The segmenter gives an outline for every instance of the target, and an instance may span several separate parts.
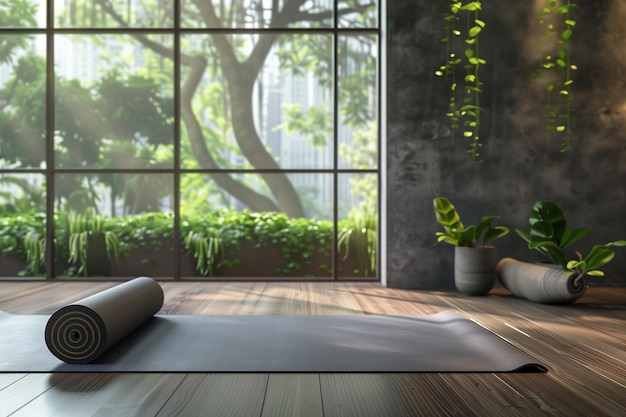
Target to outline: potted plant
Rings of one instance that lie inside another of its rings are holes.
[[[224,250],[224,243],[219,234],[219,230],[209,229],[201,232],[194,231],[190,231],[184,239],[185,249],[191,252],[196,260],[196,270],[203,276],[213,276],[220,265]]]
[[[117,262],[119,257],[119,242],[116,235],[111,231],[105,230],[105,218],[88,210],[85,214],[71,213],[67,217],[69,235],[68,237],[69,263],[79,265],[78,274],[85,276],[106,276],[110,274],[112,262]]]
[[[516,229],[516,233],[528,243],[528,248],[539,251],[551,261],[547,264],[537,264],[522,262],[509,258],[502,259],[497,267],[497,275],[501,283],[513,294],[536,302],[547,303],[562,303],[571,302],[583,295],[587,287],[586,276],[603,276],[604,272],[599,270],[616,256],[613,247],[626,246],[626,239],[595,245],[585,257],[575,249],[575,257],[567,255],[565,249],[593,232],[589,228],[567,228],[564,212],[552,202],[543,200],[535,202],[529,219],[530,231],[526,232]]]
[[[26,252],[27,260],[27,270],[36,276],[42,274],[45,269],[45,239],[39,231],[32,230],[27,233],[24,239],[24,248]]]
[[[433,200],[433,205],[436,219],[445,231],[436,233],[438,242],[444,242],[455,246],[454,271],[455,286],[461,292],[471,295],[483,295],[489,292],[495,283],[496,260],[494,247],[486,244],[509,233],[509,228],[502,226],[492,226],[493,221],[500,218],[499,216],[484,216],[477,225],[464,226],[454,205],[446,197],[438,197]]]

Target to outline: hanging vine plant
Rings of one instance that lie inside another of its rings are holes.
[[[576,70],[577,66],[571,62],[571,56],[570,41],[574,33],[576,22],[572,17],[572,11],[578,6],[571,0],[559,2],[555,0],[545,0],[546,6],[539,11],[539,22],[542,28],[541,34],[544,42],[551,42],[556,46],[541,58],[540,65],[535,75],[539,76],[544,75],[553,79],[546,88],[546,100],[544,117],[546,122],[547,138],[549,144],[554,136],[560,139],[560,152],[566,152],[570,149],[573,138],[571,125],[573,108],[573,83],[572,72]]]
[[[480,96],[482,92],[482,83],[479,76],[480,67],[486,64],[486,60],[480,57],[479,50],[479,37],[486,23],[479,19],[479,13],[482,9],[481,1],[470,1],[465,3],[457,0],[451,0],[448,9],[442,16],[446,35],[442,39],[446,52],[446,62],[434,73],[448,81],[450,92],[449,107],[446,114],[450,121],[452,144],[456,142],[457,131],[461,131],[463,138],[469,141],[469,147],[467,151],[474,163],[482,162],[480,152],[482,145],[480,138],[480,121],[481,111]]]

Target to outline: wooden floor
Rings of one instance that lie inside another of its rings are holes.
[[[574,304],[564,306],[535,304],[511,297],[501,288],[488,297],[465,297],[453,292],[430,292],[387,289],[375,283],[251,283],[247,282],[229,283],[164,282],[165,300],[162,314],[314,314],[359,315],[363,314],[414,315],[430,314],[450,309],[476,321],[548,365],[549,373],[542,374],[0,374],[0,415],[37,417],[52,416],[220,416],[261,417],[334,416],[382,417],[393,416],[586,416],[626,416],[626,288],[591,288],[583,298]],[[62,306],[116,284],[99,282],[0,282],[0,310],[16,314],[51,313]]]

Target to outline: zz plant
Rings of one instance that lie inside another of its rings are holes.
[[[437,242],[444,242],[456,246],[465,246],[469,247],[482,246],[509,233],[509,228],[502,226],[492,226],[493,221],[500,218],[500,216],[484,216],[477,225],[465,226],[462,222],[458,213],[454,205],[446,197],[438,197],[433,200],[434,211],[437,222],[444,228],[444,232],[436,232]]]
[[[584,228],[569,228],[566,223],[565,214],[560,208],[550,201],[537,201],[533,206],[530,218],[529,216],[530,232],[525,232],[516,228],[516,233],[527,242],[529,248],[539,251],[550,259],[552,263],[558,265],[565,271],[575,274],[574,286],[578,285],[585,275],[596,276],[604,276],[604,272],[599,269],[612,260],[615,256],[614,247],[626,246],[626,240],[619,240],[593,246],[589,253],[585,257],[578,251],[574,251],[576,258],[570,258],[566,253],[564,249],[592,233],[592,229]]]

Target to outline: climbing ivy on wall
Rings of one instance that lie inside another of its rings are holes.
[[[474,163],[482,162],[480,152],[482,145],[480,138],[480,122],[481,110],[480,98],[482,91],[482,84],[479,74],[480,67],[486,64],[486,60],[480,57],[479,44],[479,37],[485,25],[484,21],[479,18],[479,13],[482,9],[481,1],[472,1],[466,2],[455,0],[451,0],[448,9],[442,15],[445,32],[442,42],[445,46],[446,58],[445,64],[441,65],[435,74],[445,79],[449,84],[450,93],[448,110],[446,114],[450,121],[451,137],[454,145],[457,131],[461,132],[464,139],[469,140],[468,151]]]
[[[570,149],[573,138],[572,132],[573,90],[574,81],[571,73],[576,70],[577,66],[571,62],[570,41],[574,33],[576,22],[572,16],[572,11],[578,6],[571,0],[559,2],[555,0],[545,0],[546,5],[539,11],[539,22],[542,28],[542,38],[540,45],[548,43],[555,46],[542,56],[539,67],[534,75],[547,77],[551,80],[546,89],[545,117],[548,143],[555,137],[560,139],[560,152],[566,152]]]

